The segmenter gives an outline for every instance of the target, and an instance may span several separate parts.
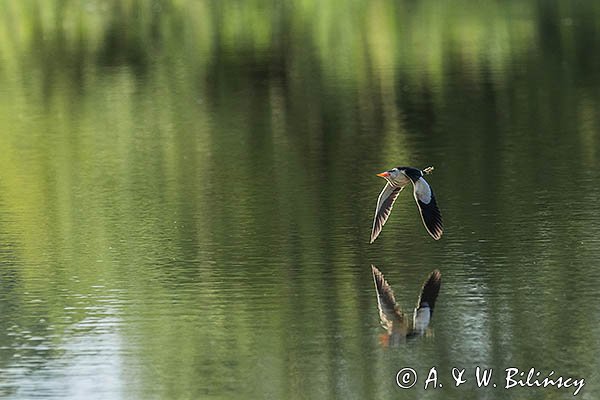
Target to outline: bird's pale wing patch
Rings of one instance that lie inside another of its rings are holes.
[[[414,310],[413,319],[413,329],[412,333],[415,334],[420,335],[424,334],[430,323],[432,315],[432,311],[428,307],[419,308]]]
[[[440,239],[443,233],[443,224],[441,214],[437,204],[436,199],[432,190],[428,183],[421,176],[414,184],[414,196],[420,212],[423,223],[430,235],[436,240]]]
[[[394,202],[403,188],[399,186],[393,186],[388,181],[379,196],[373,223],[370,243],[373,243],[380,233],[391,212]]]

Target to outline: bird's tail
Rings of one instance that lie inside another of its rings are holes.
[[[426,174],[431,174],[433,172],[434,168],[433,166],[430,166],[423,169],[423,172]]]

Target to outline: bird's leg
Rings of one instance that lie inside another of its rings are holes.
[[[434,167],[432,166],[430,166],[424,169],[423,170],[424,173],[427,174],[431,174],[434,169]]]

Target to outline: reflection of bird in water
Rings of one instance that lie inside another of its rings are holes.
[[[436,240],[440,239],[443,233],[443,225],[440,211],[437,206],[436,199],[431,188],[422,176],[429,174],[433,171],[433,167],[429,167],[422,170],[410,167],[397,167],[376,175],[388,180],[379,196],[376,209],[370,241],[371,244],[377,238],[381,231],[391,212],[394,202],[402,190],[409,182],[413,182],[414,192],[414,196],[420,212],[423,223],[429,234]]]
[[[387,334],[381,336],[381,343],[386,346],[398,344],[408,337],[421,336],[426,332],[432,317],[434,307],[441,285],[441,273],[437,270],[432,271],[423,285],[415,308],[413,314],[412,319],[403,312],[397,304],[392,289],[379,269],[372,265],[372,272],[377,294],[379,313],[382,327],[387,330]]]

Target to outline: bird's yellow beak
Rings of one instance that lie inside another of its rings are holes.
[[[387,172],[384,172],[376,174],[378,176],[384,178],[386,178],[390,176],[390,173],[386,171]]]

